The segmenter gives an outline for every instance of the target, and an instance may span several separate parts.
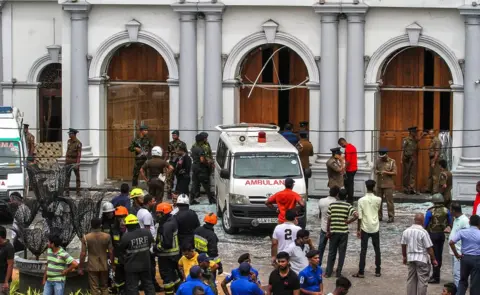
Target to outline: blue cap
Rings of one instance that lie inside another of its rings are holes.
[[[209,261],[212,259],[208,257],[207,254],[203,253],[201,254],[199,254],[197,258],[198,263],[202,263],[208,261]]]
[[[196,265],[190,268],[190,277],[195,278],[199,278],[202,273],[203,273],[203,271],[200,266]]]
[[[242,272],[247,273],[247,272],[249,273],[251,269],[251,265],[247,262],[242,262],[239,267],[239,271]]]

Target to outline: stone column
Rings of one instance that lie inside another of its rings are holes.
[[[197,9],[197,3],[176,3],[171,5],[174,10],[180,14],[180,41],[179,72],[179,104],[181,108],[181,120],[179,120],[179,128],[181,133],[181,137],[187,139],[193,139],[197,133],[198,104],[197,101],[197,44],[196,33]]]
[[[322,163],[326,161],[331,155],[330,149],[337,146],[338,136],[338,18],[340,11],[340,6],[331,6],[326,4],[324,5],[318,5],[314,6],[315,12],[320,14],[321,18],[321,50],[320,73],[320,108],[319,112],[320,122],[320,129],[318,145],[320,154],[318,161]]]
[[[222,89],[222,16],[224,8],[224,4],[220,3],[199,3],[199,11],[204,12],[206,25],[205,49],[204,88],[204,98],[203,129],[209,133],[209,141],[214,151],[218,143],[219,133],[215,131],[215,126],[221,124],[223,120],[222,115],[223,114]]]
[[[88,80],[88,62],[87,58],[88,52],[88,13],[91,6],[85,2],[69,3],[63,4],[63,10],[71,12],[71,29],[70,52],[70,69],[71,73],[70,90],[70,127],[80,130],[78,136],[84,147],[90,146],[89,130],[89,103]]]
[[[343,8],[350,10],[347,14],[347,85],[346,90],[347,94],[346,107],[346,139],[356,147],[360,159],[361,157],[366,165],[364,150],[365,152],[365,138],[364,134],[365,124],[365,105],[364,82],[364,66],[365,30],[364,26],[365,22],[365,14],[368,7],[356,5],[350,8]]]

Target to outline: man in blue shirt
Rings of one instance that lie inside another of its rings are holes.
[[[284,127],[284,131],[281,133],[291,144],[295,146],[298,144],[299,140],[298,136],[294,133],[292,131],[292,126],[290,123],[286,123]]]
[[[300,286],[300,290],[301,294],[316,295],[323,294],[322,271],[321,267],[318,265],[320,264],[319,251],[317,250],[310,250],[306,255],[309,261],[309,265],[299,273]]]
[[[200,266],[196,265],[190,269],[190,273],[185,282],[181,284],[179,288],[176,293],[178,295],[192,295],[195,288],[199,286],[202,287],[205,292],[204,294],[207,295],[213,295],[215,294],[211,288],[201,280],[202,275],[203,271]]]
[[[479,294],[474,292],[478,292],[480,288],[480,216],[476,215],[470,216],[470,228],[458,231],[450,240],[449,245],[454,254],[457,259],[461,259],[460,272],[460,278],[457,295],[465,295],[468,288],[468,280],[470,276],[471,287],[470,285],[471,294]],[[458,241],[462,241],[461,256],[457,251],[455,245]]]
[[[122,206],[130,210],[131,204],[129,196],[129,186],[127,183],[123,183],[120,188],[120,195],[117,196],[113,198],[111,202],[115,208],[119,206]]]
[[[226,276],[226,278],[222,281],[221,285],[222,289],[226,295],[230,295],[230,293],[227,287],[227,285],[231,282],[236,280],[240,278],[240,272],[239,268],[237,268],[232,270],[231,274]],[[243,253],[238,259],[238,263],[241,264],[244,262],[251,263],[250,254],[248,253]],[[261,284],[260,280],[258,279],[259,275],[257,270],[251,266],[250,271],[250,272],[254,273],[258,284]]]
[[[261,285],[258,282],[255,274],[251,270],[251,265],[247,262],[243,262],[238,269],[240,273],[240,277],[234,281],[231,285],[231,289],[232,295],[264,295],[264,291],[261,289]]]

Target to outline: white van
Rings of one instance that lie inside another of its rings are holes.
[[[234,234],[241,228],[274,227],[278,222],[278,213],[264,205],[267,198],[284,189],[284,181],[288,176],[295,180],[294,191],[301,195],[306,203],[308,197],[304,177],[311,178],[311,172],[309,168],[303,173],[297,149],[280,134],[278,126],[263,124],[250,124],[243,123],[231,125],[221,125],[216,127],[221,133],[217,148],[215,166],[215,191],[217,199],[217,214],[222,217],[223,229],[230,234]],[[301,224],[306,224],[305,209],[299,217]]]
[[[0,109],[0,212],[6,213],[6,206],[9,201],[12,193],[18,193],[23,197],[27,195],[29,182],[28,178],[28,174],[26,170],[26,159],[28,155],[26,141],[23,129],[23,117],[17,108],[2,106]]]

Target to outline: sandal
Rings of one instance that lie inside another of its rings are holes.
[[[357,274],[353,274],[352,277],[359,278],[364,278],[365,277],[364,274],[356,273]]]

